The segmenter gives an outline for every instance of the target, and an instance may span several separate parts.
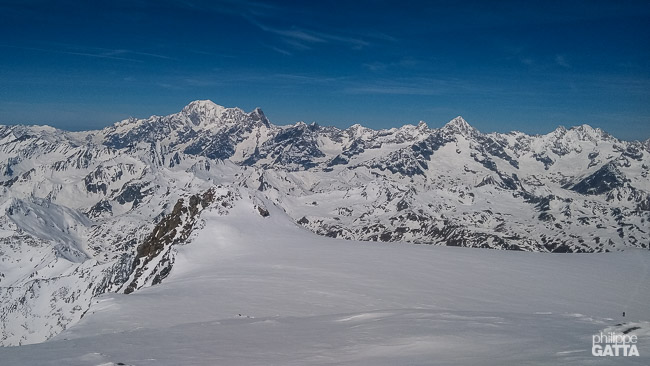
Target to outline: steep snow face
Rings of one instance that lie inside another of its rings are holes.
[[[450,364],[508,365],[512,364],[569,365],[646,364],[650,357],[650,307],[649,251],[637,250],[604,254],[566,255],[427,246],[349,242],[316,236],[299,227],[279,209],[259,194],[236,197],[226,213],[218,205],[206,207],[201,214],[204,225],[190,243],[177,247],[176,261],[164,283],[128,294],[105,294],[96,298],[84,319],[52,340],[38,345],[0,349],[2,361],[24,365],[95,364],[160,365],[325,365],[340,364],[365,365]],[[592,336],[607,331],[625,332],[637,336],[640,357],[592,357]],[[269,211],[267,216],[258,214],[261,204]]]
[[[278,207],[299,225],[323,236],[364,241],[404,242],[545,252],[599,252],[648,247],[650,227],[650,154],[647,143],[621,141],[588,126],[561,128],[547,135],[531,136],[518,132],[507,134],[483,134],[459,116],[438,130],[423,123],[376,131],[356,124],[345,130],[301,122],[283,127],[272,125],[259,108],[247,113],[237,108],[226,108],[207,101],[195,101],[174,115],[126,120],[99,131],[69,132],[38,126],[0,126],[0,300],[1,344],[11,345],[41,342],[76,321],[88,308],[92,297],[107,291],[136,290],[161,282],[175,266],[176,247],[192,241],[194,230],[203,226],[200,211],[214,204],[225,209],[238,197],[257,197]],[[217,186],[232,194],[205,206],[188,205],[193,197],[200,197]],[[56,313],[35,305],[47,297]],[[258,214],[269,210],[259,201]],[[41,319],[33,324],[26,319]]]

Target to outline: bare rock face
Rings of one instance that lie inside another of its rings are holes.
[[[164,216],[142,243],[137,247],[136,254],[132,267],[132,274],[129,282],[123,290],[126,295],[146,285],[155,285],[161,282],[170,274],[174,261],[173,245],[186,243],[191,234],[197,227],[200,213],[214,203],[216,199],[220,202],[222,210],[231,207],[234,195],[230,190],[217,198],[217,189],[212,188],[201,194],[195,194],[186,199],[182,198],[178,200],[169,214]]]
[[[600,169],[582,180],[571,189],[575,191],[587,195],[597,195],[609,192],[610,191],[615,188],[623,187],[626,181],[625,177],[615,165],[616,164],[609,163],[600,168]]]

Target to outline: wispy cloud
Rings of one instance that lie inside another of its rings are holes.
[[[113,54],[95,53],[82,52],[62,50],[60,49],[53,49],[34,47],[21,46],[7,45],[0,45],[0,47],[32,51],[52,53],[63,54],[77,56],[89,57],[98,58],[118,60],[124,61],[135,62],[142,62],[144,61],[132,58],[124,57],[120,57]]]
[[[335,42],[346,44],[356,49],[360,49],[366,47],[370,45],[370,43],[362,39],[356,37],[340,35],[318,32],[314,32],[314,34],[324,39]]]
[[[271,85],[275,88],[294,89],[303,91],[306,86],[312,88],[317,86],[331,88],[347,81],[344,77],[331,77],[313,74],[268,73],[256,72],[224,72],[216,69],[214,72],[177,75],[170,75],[152,80],[140,80],[141,83],[151,83],[166,89],[208,89],[216,87],[232,87],[236,88],[245,85]]]
[[[196,10],[203,12],[207,12],[239,16],[256,16],[263,17],[270,16],[282,11],[281,6],[265,2],[246,0],[215,0],[211,1],[191,0],[178,1],[176,0],[164,0],[169,6],[176,7],[176,6]]]
[[[556,55],[555,58],[555,63],[560,66],[564,68],[571,68],[571,66],[567,60],[566,60],[565,56],[561,55]]]
[[[293,56],[293,53],[277,47],[268,45],[265,45],[265,46],[274,51],[281,54],[288,56]]]
[[[3,48],[9,48],[30,51],[43,52],[95,58],[108,59],[141,63],[145,61],[141,56],[145,58],[153,58],[170,60],[174,59],[165,55],[122,49],[112,49],[93,47],[88,47],[63,44],[57,44],[53,43],[44,47],[21,46],[13,45],[0,45]]]
[[[531,66],[535,65],[535,60],[531,57],[520,57],[519,60],[522,64],[527,66]]]
[[[318,86],[329,86],[340,85],[347,82],[346,77],[334,77],[315,74],[302,74],[280,73],[269,73],[271,74],[253,72],[255,73],[240,73],[236,75],[219,75],[219,80],[225,83],[235,83],[250,82],[259,84],[262,83],[270,83],[277,87],[287,87],[298,86],[302,87],[306,85],[311,87]]]
[[[439,95],[449,91],[453,87],[448,80],[421,78],[405,78],[407,79],[384,80],[380,80],[368,82],[357,81],[344,88],[344,92],[350,94],[366,94],[389,95]]]
[[[256,21],[251,18],[248,19],[260,29],[266,32],[272,33],[281,36],[281,37],[303,42],[314,43],[322,43],[326,42],[325,39],[319,37],[307,31],[296,28],[288,29],[279,29],[267,26],[264,25]]]
[[[182,89],[177,86],[169,83],[156,82],[155,85],[162,88],[172,90],[177,90]]]
[[[419,65],[423,63],[422,61],[409,57],[405,57],[397,61],[387,62],[382,62],[378,61],[361,64],[367,70],[374,72],[381,72],[386,71],[390,69],[401,68],[411,68]]]
[[[124,49],[117,49],[113,50],[109,49],[97,49],[100,50],[104,50],[105,52],[104,54],[109,56],[114,55],[135,55],[155,58],[169,60],[173,60],[174,58],[168,56],[157,54],[145,52],[136,51]]]
[[[216,86],[220,84],[217,80],[206,78],[186,78],[182,81],[187,85],[195,87],[205,87]]]
[[[389,64],[384,62],[374,61],[376,62],[364,63],[362,66],[366,69],[373,72],[379,72],[387,70],[389,68]]]
[[[351,94],[370,94],[393,95],[438,95],[443,93],[441,91],[433,88],[415,86],[393,85],[370,85],[366,86],[349,87],[345,89],[345,92]]]
[[[398,95],[453,95],[471,93],[471,94],[490,95],[504,92],[500,88],[481,84],[466,80],[449,78],[412,77],[407,78],[376,80],[367,82],[361,81],[348,82],[343,89],[343,93],[352,94]]]
[[[261,23],[253,17],[247,16],[246,19],[252,24],[264,32],[270,33],[280,37],[283,42],[297,49],[311,49],[313,45],[318,44],[333,43],[344,44],[354,49],[358,49],[369,46],[370,43],[360,38],[308,29],[295,26],[287,29],[272,27]]]

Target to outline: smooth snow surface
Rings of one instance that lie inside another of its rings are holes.
[[[98,297],[82,321],[46,343],[0,349],[0,365],[448,365],[571,365],[650,364],[650,252],[639,250],[602,254],[550,254],[414,245],[356,242],[319,237],[295,225],[283,212],[268,203],[270,217],[264,218],[254,213],[253,201],[244,196],[226,216],[204,211],[205,226],[190,244],[180,247],[171,275],[162,284],[137,291],[131,295],[107,294]],[[595,357],[591,355],[592,335],[608,329],[626,330],[626,324],[641,327],[631,333],[639,337],[638,347],[641,357]]]

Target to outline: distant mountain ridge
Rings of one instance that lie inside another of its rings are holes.
[[[250,215],[269,215],[268,204],[277,206],[298,224],[320,235],[346,239],[386,241],[547,252],[597,252],[650,247],[650,141],[621,141],[601,130],[585,125],[569,128],[559,127],[547,135],[481,133],[459,116],[440,128],[429,128],[424,122],[378,131],[356,124],[346,129],[301,123],[281,127],[271,123],[259,108],[249,112],[236,108],[225,108],[209,101],[194,101],[174,115],[125,120],[98,131],[68,132],[44,126],[0,126],[0,254],[1,344],[10,345],[43,341],[81,318],[93,296],[108,291],[130,292],[161,282],[173,269],[175,246],[191,242],[203,211],[225,215],[244,194],[257,202]]]

